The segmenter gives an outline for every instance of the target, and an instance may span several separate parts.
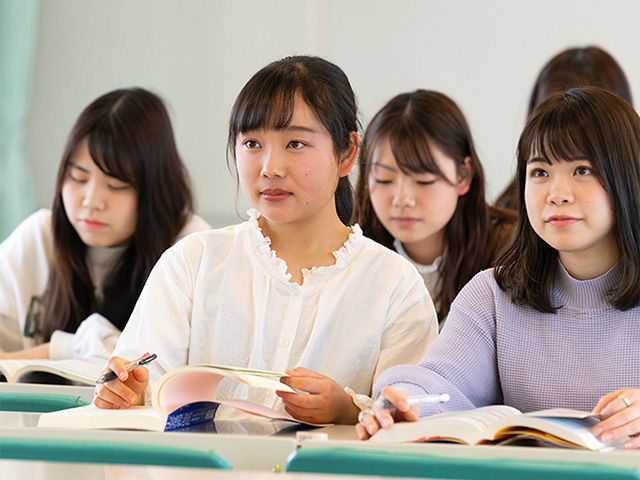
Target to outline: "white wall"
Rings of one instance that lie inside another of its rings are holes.
[[[523,124],[529,93],[539,69],[551,56],[568,47],[597,44],[611,52],[622,65],[640,104],[639,5],[638,0],[312,0],[42,0],[35,83],[27,140],[27,151],[35,181],[38,207],[50,205],[57,167],[67,134],[80,111],[97,96],[118,87],[141,86],[159,93],[170,106],[179,148],[193,178],[199,212],[215,226],[236,222],[236,182],[226,168],[225,155],[228,113],[236,95],[252,74],[269,62],[290,54],[318,54],[335,62],[346,71],[359,98],[363,124],[394,94],[418,88],[437,89],[459,102],[471,126],[487,174],[490,196],[495,197],[510,178],[518,135]],[[241,198],[239,210],[243,215],[248,203]]]

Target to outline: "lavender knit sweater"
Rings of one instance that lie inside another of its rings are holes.
[[[445,392],[451,395],[449,403],[421,408],[421,417],[442,411],[461,410],[493,404],[508,404],[525,412],[549,408],[562,407],[591,411],[601,396],[623,387],[640,388],[640,306],[627,311],[616,310],[606,300],[604,292],[619,281],[621,268],[619,264],[597,279],[577,281],[559,264],[552,296],[552,305],[561,305],[556,314],[544,314],[533,309],[514,305],[497,285],[492,270],[480,272],[464,287],[453,303],[445,327],[418,365],[402,365],[390,368],[381,375],[374,387],[374,396],[378,395],[383,386],[390,385],[413,394]]]

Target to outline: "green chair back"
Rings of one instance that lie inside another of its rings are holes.
[[[0,392],[0,411],[40,412],[43,413],[61,410],[75,407],[88,405],[88,402],[83,399],[79,396],[41,393],[37,394],[33,393]]]
[[[303,447],[289,456],[286,466],[286,471],[301,472],[347,474],[425,478],[491,480],[511,480],[515,478],[519,480],[603,480],[640,480],[640,469],[607,464],[550,461],[537,459],[473,458],[424,453],[391,451],[368,449],[325,447]]]
[[[0,436],[0,459],[8,459],[84,463],[154,465],[227,469],[232,469],[231,464],[213,450],[205,448],[155,444],[144,444],[129,442],[86,440],[52,438],[16,437]]]

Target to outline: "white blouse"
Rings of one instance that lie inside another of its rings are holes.
[[[314,370],[361,394],[370,395],[374,381],[384,370],[396,364],[417,362],[437,335],[438,328],[434,306],[421,278],[413,267],[399,255],[363,236],[359,226],[352,227],[353,232],[341,248],[333,253],[337,262],[333,265],[303,270],[303,284],[291,283],[286,264],[270,247],[270,238],[264,237],[258,224],[259,212],[250,209],[248,222],[233,226],[192,235],[165,252],[154,268],[113,354],[132,360],[147,351],[157,353],[158,360],[149,365],[152,383],[167,371],[183,365],[204,363],[282,371],[300,366]],[[282,410],[282,404],[274,392],[254,389],[231,380],[225,380],[218,387],[219,398],[245,398]],[[218,416],[237,417],[240,412],[228,411]]]

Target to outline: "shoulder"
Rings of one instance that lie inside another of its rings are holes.
[[[199,216],[195,214],[192,214],[187,221],[184,227],[180,231],[176,237],[174,243],[175,243],[188,236],[192,234],[197,232],[201,232],[211,230],[211,226],[203,219]]]
[[[12,250],[17,247],[28,250],[35,248],[46,249],[52,249],[51,211],[48,209],[40,209],[32,214],[20,223],[7,239],[0,244],[0,251],[5,250]]]
[[[479,314],[493,312],[497,310],[501,310],[503,306],[511,303],[508,294],[502,290],[497,283],[494,273],[494,269],[492,268],[477,273],[460,291],[452,303],[451,311],[458,310],[466,310],[470,313]]]

